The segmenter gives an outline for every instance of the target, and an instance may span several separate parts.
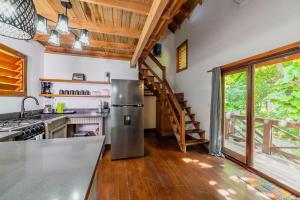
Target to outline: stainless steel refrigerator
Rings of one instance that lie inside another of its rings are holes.
[[[117,159],[121,159],[144,156],[144,92],[144,88],[143,81],[135,80],[126,80],[112,79],[111,119],[111,155],[113,160]]]

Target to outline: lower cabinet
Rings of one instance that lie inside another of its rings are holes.
[[[65,116],[64,118],[60,118],[49,122],[47,123],[46,124],[45,131],[46,129],[46,135],[47,139],[60,138],[66,138],[67,136],[67,120],[68,120]]]

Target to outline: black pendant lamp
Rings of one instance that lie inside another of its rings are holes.
[[[36,31],[39,34],[44,35],[48,35],[48,30],[47,19],[40,15],[37,15]]]
[[[0,0],[0,35],[22,40],[29,40],[33,38],[35,34],[36,30],[35,22],[36,18],[36,10],[34,4],[32,0]]]
[[[71,2],[61,1],[62,6],[65,8],[65,14],[59,14],[58,17],[58,21],[56,27],[56,32],[57,30],[60,34],[64,35],[68,35],[70,33],[69,31],[68,22],[69,20],[67,14],[68,9],[71,9],[72,7],[72,6]]]
[[[75,41],[73,45],[73,49],[79,51],[83,50],[82,49],[82,43],[81,43],[79,38],[76,36],[75,39]]]
[[[82,31],[81,29],[80,39],[79,40],[82,44],[84,46],[88,46],[89,44],[89,34],[88,30],[84,29]]]
[[[54,30],[52,30],[50,36],[48,40],[48,43],[54,46],[60,46],[60,42],[59,35],[58,31]]]

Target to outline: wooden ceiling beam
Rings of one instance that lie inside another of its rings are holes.
[[[124,54],[120,54],[108,52],[101,51],[87,50],[78,51],[71,49],[66,49],[68,48],[49,46],[45,46],[45,53],[49,53],[65,55],[81,56],[86,57],[93,57],[110,59],[121,60],[127,60],[127,61],[131,60],[132,57],[130,55]]]
[[[108,41],[93,40],[91,39],[88,47],[99,48],[112,49],[125,51],[134,52],[135,48],[135,45],[124,43],[106,42]],[[73,45],[75,38],[71,36],[62,36],[61,38],[60,36],[60,41],[65,44],[67,44],[71,46]],[[36,34],[34,38],[37,41],[44,43],[48,43],[49,36]]]
[[[90,32],[101,33],[112,35],[127,37],[134,38],[139,38],[141,33],[141,30],[130,28],[119,27],[102,24],[96,23],[87,22],[83,22],[73,19],[69,19],[69,26],[70,28],[79,29],[86,29],[90,31]],[[37,8],[37,13],[52,21],[48,21],[49,25],[51,25],[55,26],[56,25],[57,17],[59,16],[48,13],[43,13],[39,12],[39,7],[38,5]]]
[[[181,8],[180,11],[180,13],[184,15],[186,19],[187,17],[189,20],[190,16],[190,13],[186,10],[183,8]]]
[[[151,35],[163,13],[163,12],[166,7],[168,3],[168,0],[154,0],[144,26],[142,32],[140,36],[139,41],[136,48],[130,64],[131,64],[131,67],[135,67],[141,54],[142,54],[143,50],[148,42]]]
[[[79,1],[83,2],[100,5],[103,6],[115,8],[124,10],[128,11],[145,15],[149,15],[148,14],[150,10],[151,6],[150,4],[142,3],[137,2],[129,0],[81,0]]]
[[[164,17],[167,19],[169,18],[169,20],[163,20],[156,28],[156,30],[154,34],[152,35],[158,36],[158,37],[150,39],[145,48],[144,49],[143,53],[141,55],[140,60],[143,61],[145,60],[149,53],[152,49],[156,42],[159,41],[160,37],[167,31],[168,25],[172,22],[175,15],[179,12],[181,7],[188,1],[186,0],[174,0],[170,6],[169,6],[167,11],[165,12]]]

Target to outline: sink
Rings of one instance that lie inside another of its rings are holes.
[[[42,114],[37,114],[39,115],[35,115],[24,117],[26,118],[22,119],[26,121],[27,120],[47,120],[53,118],[55,118],[55,116]]]

